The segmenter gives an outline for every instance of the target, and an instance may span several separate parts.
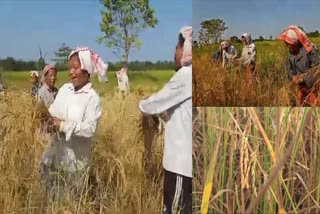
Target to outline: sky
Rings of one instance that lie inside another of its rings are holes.
[[[193,0],[192,4],[193,16],[193,21],[194,38],[198,38],[198,33],[200,29],[200,23],[204,20],[215,18],[221,19],[225,21],[228,28],[222,36],[223,39],[228,39],[232,36],[236,36],[240,37],[243,33],[250,32],[253,38],[258,38],[261,34],[264,38],[277,37],[288,25],[300,25],[308,32],[318,30],[320,30],[320,0],[236,0]]]
[[[118,57],[112,53],[112,50],[96,42],[97,37],[103,35],[100,29],[101,15],[100,13],[102,6],[98,0],[11,0],[0,0],[0,58],[5,58],[11,56],[17,59],[30,60],[37,60],[39,57],[39,48],[40,46],[47,62],[51,62],[54,57],[54,52],[64,43],[72,48],[79,46],[88,46],[108,62],[114,62],[119,61]],[[192,24],[192,0],[151,0],[150,5],[155,11],[155,15],[158,19],[158,25],[154,28],[148,28],[141,33],[139,38],[144,42],[143,46],[138,50],[132,50],[128,60],[132,61],[136,60],[145,61],[145,60],[154,61],[173,60],[176,42],[177,44],[178,33],[181,27]]]

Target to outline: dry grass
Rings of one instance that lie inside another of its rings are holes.
[[[211,63],[211,59],[212,53],[218,49],[217,45],[198,48],[196,46],[193,50],[193,105],[196,106],[281,106],[297,106],[296,100],[297,86],[292,84],[287,78],[288,70],[288,51],[282,41],[265,41],[263,42],[256,42],[257,52],[256,81],[253,87],[248,87],[245,75],[245,69],[238,66],[230,69],[222,69],[220,65]],[[241,54],[242,44],[235,44],[235,46]],[[314,41],[318,46],[320,43],[320,39]]]
[[[35,125],[34,105],[28,94],[20,91],[16,91],[0,97],[0,213],[106,213],[160,213],[162,206],[162,139],[157,139],[157,143],[153,147],[152,165],[147,176],[144,166],[144,146],[141,129],[141,117],[138,107],[138,103],[141,98],[138,94],[132,94],[123,100],[112,96],[102,97],[102,107],[103,111],[94,141],[93,163],[90,175],[90,184],[80,201],[72,201],[67,197],[60,201],[50,202],[45,199],[40,183],[39,170],[40,160],[44,150],[48,145],[44,137],[39,134]]]
[[[198,138],[194,140],[194,195],[193,199],[195,213],[218,213],[320,213],[320,151],[319,136],[320,121],[319,116],[320,110],[316,108],[242,108],[199,108],[199,117],[201,124],[197,132]]]

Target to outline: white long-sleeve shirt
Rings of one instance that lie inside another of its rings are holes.
[[[117,72],[116,74],[117,76],[118,84],[118,88],[119,90],[127,93],[129,91],[130,91],[129,79],[127,74],[126,73],[122,74],[119,73],[121,72]]]
[[[101,116],[101,106],[99,97],[92,87],[92,83],[88,83],[82,88],[75,92],[72,83],[67,83],[61,87],[53,104],[50,106],[49,111],[51,115],[62,120],[60,127],[60,139],[56,134],[53,139],[52,145],[56,154],[58,163],[61,166],[66,167],[68,171],[73,171],[81,169],[88,165],[91,158],[92,137],[95,133],[99,117]]]
[[[150,115],[159,114],[167,111],[168,117],[169,118],[165,126],[165,139],[164,148],[163,167],[168,171],[183,175],[188,177],[192,177],[192,65],[182,67],[159,92],[140,102],[139,107],[142,112]]]
[[[251,43],[251,44],[244,47],[243,46],[241,59],[244,65],[248,65],[251,64],[255,65],[256,61],[256,48],[254,43]]]

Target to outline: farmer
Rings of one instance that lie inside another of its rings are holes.
[[[130,90],[129,81],[129,79],[127,73],[127,68],[122,68],[121,70],[116,73],[117,78],[118,82],[118,87],[119,91],[125,95],[126,96],[127,96]]]
[[[225,68],[231,66],[234,60],[237,56],[238,52],[234,46],[229,44],[227,41],[223,41],[220,45],[219,51],[217,52],[212,56],[212,61],[214,62],[223,60],[222,61],[222,67]]]
[[[35,71],[31,71],[30,74],[30,80],[33,85],[32,89],[31,94],[33,97],[37,97],[38,96],[39,86],[39,72],[34,70]]]
[[[71,82],[63,85],[60,89],[54,102],[49,109],[53,121],[52,124],[56,131],[51,140],[51,145],[46,151],[42,159],[41,168],[41,172],[42,178],[46,186],[47,190],[55,187],[52,183],[58,176],[54,177],[49,174],[51,171],[56,172],[60,172],[66,185],[71,189],[73,196],[78,197],[81,193],[86,181],[91,161],[92,147],[92,138],[96,130],[99,119],[101,115],[101,109],[100,98],[92,86],[90,79],[93,74],[98,73],[103,78],[105,74],[104,64],[100,57],[89,49],[85,47],[75,49],[71,52],[68,58],[70,68],[69,73]]]
[[[192,27],[183,27],[180,32],[178,42],[176,46],[175,57],[176,73],[166,85],[159,92],[140,102],[139,107],[144,114],[151,115],[159,115],[165,112],[167,113],[167,119],[165,127],[165,136],[163,161],[164,173],[164,208],[163,213],[174,213],[174,210],[180,210],[180,213],[192,213],[192,43]]]
[[[284,41],[288,48],[290,56],[289,61],[289,69],[288,78],[295,83],[299,85],[298,101],[299,105],[306,106],[315,104],[317,97],[317,90],[309,93],[312,86],[306,86],[306,79],[302,77],[306,72],[309,69],[314,66],[319,64],[319,56],[317,47],[311,42],[305,33],[301,29],[296,26],[290,25],[292,26],[288,26],[278,38],[283,41]]]
[[[242,54],[240,58],[238,60],[242,65],[246,67],[246,80],[249,87],[253,85],[255,77],[256,57],[256,49],[255,45],[252,40],[251,36],[252,35],[248,33],[244,33],[241,37],[242,42],[244,46],[242,50]]]
[[[53,102],[58,92],[58,90],[55,86],[55,84],[57,76],[57,72],[56,68],[52,65],[47,65],[43,70],[43,85],[39,88],[38,95],[38,101],[42,103],[43,103],[48,109]]]
[[[222,56],[222,67],[224,68],[232,65],[232,63],[237,56],[238,52],[234,46],[229,44],[227,41],[223,41],[221,44]]]

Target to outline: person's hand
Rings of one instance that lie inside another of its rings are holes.
[[[59,130],[60,128],[61,120],[59,118],[55,117],[53,117],[53,125],[56,130]]]
[[[295,84],[299,84],[303,82],[303,79],[300,77],[296,76],[292,76],[292,80]]]

